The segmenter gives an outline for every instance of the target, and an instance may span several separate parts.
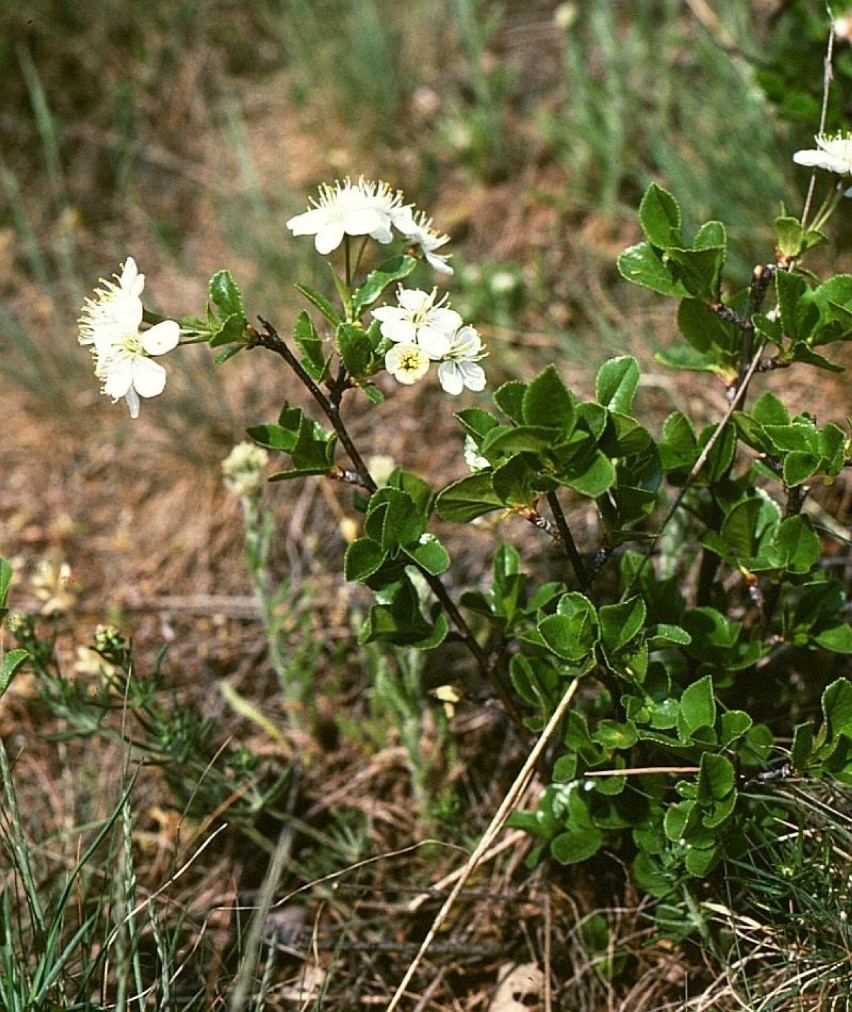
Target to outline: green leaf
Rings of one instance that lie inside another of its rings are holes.
[[[296,283],[295,288],[309,300],[322,314],[332,325],[336,327],[343,322],[344,318],[334,306],[323,294],[308,286]]]
[[[736,775],[734,767],[730,760],[721,755],[705,752],[701,757],[697,786],[698,790],[697,795],[698,802],[718,801],[726,798],[735,789]]]
[[[766,533],[777,526],[780,520],[781,512],[777,504],[766,495],[756,494],[734,505],[727,514],[721,526],[720,534],[727,550],[734,559],[747,559],[757,554]]]
[[[691,346],[677,345],[654,354],[654,359],[662,364],[672,368],[693,371],[718,373],[728,385],[735,382],[737,373],[734,367],[720,364],[717,357],[712,354],[699,352]]]
[[[325,378],[328,367],[328,363],[323,352],[323,342],[319,337],[308,313],[304,311],[300,313],[294,328],[293,335],[294,341],[302,353],[301,363],[305,370],[316,382],[320,382]]]
[[[333,465],[337,437],[335,433],[327,431],[318,423],[299,412],[300,418],[294,444],[289,450],[294,466],[297,470],[309,470],[313,473],[320,473]]]
[[[789,354],[790,360],[794,362],[800,362],[835,373],[841,373],[845,371],[844,366],[832,362],[824,356],[816,352],[807,344],[803,340],[794,344]]]
[[[523,406],[527,385],[519,380],[511,380],[500,386],[494,393],[494,401],[503,413],[516,423],[521,424],[524,420]]]
[[[715,302],[719,301],[721,277],[721,271],[724,264],[726,251],[724,246],[709,245],[705,247],[684,250],[672,249],[667,251],[668,262],[666,266],[683,286],[689,296]],[[717,223],[707,223],[707,227]]]
[[[443,520],[466,523],[495,509],[505,508],[502,500],[494,491],[492,480],[493,476],[492,471],[481,471],[453,482],[439,493],[435,501],[435,509],[438,516]]]
[[[355,582],[363,582],[377,572],[387,557],[387,553],[373,538],[363,537],[354,540],[347,547],[344,559],[344,573],[346,581]]]
[[[753,407],[751,413],[752,419],[762,426],[769,425],[788,425],[790,420],[786,407],[776,395],[768,391],[758,398]]]
[[[675,470],[688,472],[692,467],[699,454],[697,438],[689,419],[682,411],[675,411],[667,417],[663,425],[663,439],[659,448],[663,468],[667,471]]]
[[[691,637],[685,630],[678,626],[665,623],[659,623],[652,627],[649,639],[649,645],[655,649],[668,644],[673,644],[683,646],[691,644]]]
[[[680,332],[693,348],[700,353],[712,356],[723,367],[733,366],[737,364],[741,336],[734,325],[725,321],[708,307],[705,302],[695,299],[685,299],[680,304],[677,317]]]
[[[484,409],[476,408],[470,408],[457,412],[455,415],[465,431],[479,443],[488,433],[491,429],[500,425],[499,420],[492,414]]]
[[[712,844],[706,847],[691,847],[686,853],[684,859],[684,865],[689,874],[696,878],[703,879],[710,873],[718,862],[720,855],[720,847],[716,844]]]
[[[727,475],[732,465],[736,450],[737,438],[736,427],[727,425],[715,441],[699,474],[699,481],[711,484],[718,482]],[[717,430],[717,425],[706,426],[698,440],[703,449]]]
[[[830,742],[840,735],[852,738],[852,682],[844,678],[839,678],[826,687],[823,693],[821,702],[827,734],[827,738]]]
[[[0,556],[0,618],[8,611],[7,602],[13,574],[13,570],[11,564],[4,558]]]
[[[390,285],[409,276],[418,264],[417,259],[409,256],[402,255],[391,258],[369,273],[361,286],[355,290],[352,296],[352,315],[354,319],[359,319],[366,308],[374,303]]]
[[[821,547],[819,538],[806,517],[799,515],[795,515],[784,520],[778,527],[767,551],[761,560],[768,568],[779,569],[794,573],[803,574],[809,572],[821,557]]]
[[[682,245],[680,230],[681,226],[681,213],[679,205],[673,196],[655,183],[651,183],[642,198],[639,209],[640,223],[648,241],[655,246],[664,249],[669,247]]]
[[[847,623],[830,627],[819,632],[814,638],[816,643],[820,646],[835,653],[852,654],[852,627]]]
[[[340,356],[348,372],[356,379],[363,379],[372,360],[374,348],[369,336],[360,325],[345,322],[340,324],[337,328],[335,337]]]
[[[521,452],[525,451],[536,452],[545,450],[551,447],[557,437],[555,429],[542,426],[524,425],[501,425],[491,429],[483,440],[481,447],[481,452],[486,455],[491,454]]]
[[[698,250],[705,249],[720,250],[725,251],[727,244],[727,236],[724,224],[720,221],[713,220],[703,223],[696,233],[693,242],[693,249]]]
[[[670,805],[666,811],[663,824],[666,837],[671,842],[676,843],[685,840],[693,825],[699,819],[699,810],[694,801],[690,800],[684,800]]]
[[[450,557],[448,552],[434,535],[425,532],[420,538],[417,544],[404,545],[401,550],[407,556],[421,569],[431,575],[436,576],[446,571],[450,565]]]
[[[288,452],[295,446],[297,432],[277,424],[262,424],[247,429],[249,436],[258,443],[266,448]]]
[[[635,724],[631,721],[622,722],[611,719],[604,719],[599,722],[592,735],[594,740],[598,741],[610,750],[618,750],[630,748],[638,741],[638,734]]]
[[[540,469],[537,465],[537,458],[532,454],[519,453],[512,456],[503,464],[493,471],[493,488],[498,497],[507,505],[529,505],[541,491]]]
[[[626,249],[618,256],[617,267],[621,275],[627,280],[668,296],[687,297],[692,293],[677,276],[659,249],[647,242],[642,242]]]
[[[753,721],[750,715],[740,710],[728,710],[723,712],[720,717],[720,746],[727,748],[733,748],[738,739],[746,735],[753,725]]]
[[[712,677],[708,674],[686,688],[681,698],[680,717],[678,724],[679,735],[682,740],[687,740],[697,729],[714,726],[716,718],[716,704],[714,695]]]
[[[603,605],[598,612],[601,636],[604,648],[610,652],[618,651],[636,637],[642,630],[646,617],[647,611],[644,601],[637,595],[625,601],[612,605]]]
[[[780,216],[775,219],[776,239],[776,244],[783,257],[796,258],[800,256],[803,251],[804,241],[804,231],[798,219],[788,216]]]
[[[621,356],[607,361],[599,369],[596,380],[596,401],[610,411],[629,414],[640,378],[640,372],[637,360],[632,356]]]
[[[247,319],[241,314],[234,314],[223,319],[219,328],[212,333],[209,339],[209,347],[214,348],[228,344],[243,344],[246,336]],[[225,361],[224,357],[220,356],[220,360]],[[232,354],[241,349],[237,348]]]
[[[29,657],[29,652],[21,647],[16,649],[6,650],[0,662],[0,699],[4,695],[17,671],[26,662]]]
[[[245,315],[242,295],[230,272],[226,270],[220,270],[209,280],[208,293],[210,301],[216,306],[220,319],[224,321],[229,317],[234,316],[245,319]]]
[[[364,643],[380,640],[398,645],[424,649],[430,649],[438,645],[445,639],[449,629],[446,617],[441,613],[433,624],[422,615],[419,596],[409,577],[404,574],[401,578],[375,594],[379,603],[371,607],[367,620],[359,636],[359,642]]]
[[[800,274],[794,274],[788,270],[777,270],[775,274],[775,295],[778,301],[778,310],[780,314],[781,325],[786,335],[794,341],[800,340],[810,334],[810,330],[802,332],[801,308],[804,304],[802,300],[807,289],[807,283]],[[814,306],[813,323],[817,322],[819,314]]]
[[[395,468],[388,477],[387,486],[404,492],[410,497],[416,511],[422,522],[424,529],[431,511],[432,499],[432,489],[428,482],[416,474],[401,468]]]
[[[595,451],[591,462],[581,470],[577,468],[565,469],[554,477],[557,482],[573,489],[585,496],[595,499],[600,497],[614,485],[616,480],[616,470],[611,460],[602,451]]]
[[[563,433],[569,433],[573,427],[575,415],[574,399],[553,365],[550,365],[529,383],[524,394],[522,405],[523,419],[527,426],[556,428]]]
[[[575,786],[567,788],[570,792],[564,822],[567,829],[554,838],[551,844],[551,852],[554,858],[562,864],[566,865],[579,863],[586,860],[595,854],[603,844],[603,833],[593,822],[584,799]]]
[[[229,348],[215,356],[213,360],[216,366],[220,365],[234,357],[238,353],[244,349],[244,346],[232,344]]]
[[[785,455],[782,466],[782,472],[785,485],[789,488],[802,484],[820,469],[821,457],[810,452],[793,450]]]
[[[790,760],[793,770],[800,774],[805,772],[813,752],[814,738],[814,727],[812,721],[795,727],[790,754]]]
[[[393,550],[401,545],[406,546],[416,542],[424,532],[424,519],[415,507],[412,498],[406,493],[396,488],[386,487],[377,491],[371,496],[367,509],[364,526],[366,535],[379,543],[383,550]]]
[[[577,662],[582,661],[590,655],[598,638],[598,628],[597,617],[594,606],[584,595],[575,592],[563,595],[559,602],[557,614],[546,616],[539,621],[537,628],[540,635],[549,648],[562,659]]]

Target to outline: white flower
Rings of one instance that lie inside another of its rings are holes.
[[[442,387],[450,395],[459,395],[465,387],[473,391],[482,391],[487,383],[484,371],[477,363],[487,354],[476,329],[469,325],[464,325],[457,330],[451,339],[450,348],[444,356],[438,368],[438,377]]]
[[[841,175],[852,175],[852,134],[848,133],[844,136],[840,133],[833,136],[818,135],[815,139],[818,148],[797,151],[793,156],[794,162],[803,166],[820,168]]]
[[[136,262],[132,257],[128,257],[122,267],[121,276],[113,275],[115,281],[100,279],[101,287],[96,289],[93,297],[85,300],[78,323],[78,340],[81,345],[95,344],[99,337],[103,339],[110,331],[121,330],[128,318],[137,316],[140,323],[142,318],[142,307],[140,298],[144,285],[144,275],[138,273]]]
[[[362,179],[358,182],[371,204],[379,213],[383,221],[377,232],[370,232],[371,237],[382,243],[389,243],[392,238],[391,225],[404,235],[408,234],[408,229],[414,228],[413,205],[403,203],[404,196],[401,190],[394,191],[389,184],[383,181],[374,182]]]
[[[385,356],[385,367],[398,382],[407,385],[411,385],[423,378],[429,368],[430,358],[418,344],[402,342],[396,344],[388,350]]]
[[[166,320],[141,333],[143,310],[140,296],[144,286],[144,275],[139,274],[135,261],[128,256],[117,283],[101,280],[102,288],[96,289],[94,298],[87,299],[81,312],[78,339],[82,344],[92,345],[96,377],[102,381],[102,392],[116,400],[125,397],[132,419],[139,416],[140,397],[155,397],[163,391],[166,380],[165,368],[150,359],[171,350],[179,343],[180,327],[176,321]]]
[[[102,382],[102,392],[111,397],[114,402],[124,396],[132,418],[139,417],[140,397],[150,398],[162,394],[166,381],[166,370],[149,356],[158,356],[174,349],[179,342],[180,328],[178,322],[166,320],[141,333],[137,329],[126,328],[121,335],[107,342],[95,342],[95,374]]]
[[[452,336],[463,323],[461,316],[446,305],[446,297],[435,304],[437,289],[427,292],[417,289],[405,289],[400,287],[397,294],[398,307],[383,307],[373,310],[372,315],[380,321],[382,335],[396,343],[418,344],[431,359],[440,360],[450,351]]]
[[[316,251],[325,256],[337,248],[345,235],[354,236],[368,235],[383,244],[392,240],[392,225],[407,223],[411,216],[410,207],[402,204],[402,192],[392,190],[387,183],[368,181],[361,177],[354,185],[348,177],[331,185],[320,184],[318,201],[311,200],[312,208],[288,220],[286,226],[297,236],[314,234]]]
[[[421,211],[411,218],[410,226],[400,225],[399,230],[414,244],[419,245],[426,261],[439,274],[452,275],[455,270],[447,263],[448,255],[441,255],[434,252],[448,242],[450,237],[432,228],[432,222],[425,213]]]

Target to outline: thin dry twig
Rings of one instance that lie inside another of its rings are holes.
[[[425,938],[387,1007],[387,1012],[393,1012],[397,1007],[414,975],[448,916],[469,877],[482,862],[518,800],[526,790],[533,776],[536,764],[567,711],[580,683],[580,679],[575,679],[564,694],[543,731],[531,750],[523,766],[479,842],[463,868],[454,887],[436,916]]]

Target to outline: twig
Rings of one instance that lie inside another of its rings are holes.
[[[547,492],[546,498],[558,530],[561,543],[572,567],[581,589],[584,590],[588,588],[589,582],[587,571],[575,543],[560,503],[555,492]]]
[[[407,970],[387,1008],[387,1012],[393,1012],[397,1007],[414,975],[448,916],[469,877],[480,864],[491,847],[494,840],[505,824],[512,809],[529,785],[537,762],[565,714],[580,684],[578,677],[571,684],[555,709],[553,714],[533,747],[522,768],[472,854],[461,871],[457,882],[436,916],[417,954]]]
[[[645,554],[637,567],[632,579],[622,595],[622,601],[631,595],[642,571],[659,539],[681,505],[687,492],[707,461],[714,446],[723,433],[733,414],[738,408],[747,391],[750,381],[760,362],[766,341],[763,339],[759,344],[745,373],[738,385],[725,414],[698,457],[660,525],[659,529],[653,537],[649,551]]]
[[[377,486],[361,456],[354,444],[340,415],[339,405],[347,383],[343,367],[338,378],[330,383],[331,396],[327,396],[305,369],[286,342],[279,335],[275,327],[262,317],[258,317],[263,327],[261,332],[254,328],[251,346],[265,348],[280,356],[299,378],[332,425],[353,466],[362,487],[371,494],[377,491]],[[441,579],[418,565],[419,570],[455,628],[457,634],[472,655],[482,675],[493,687],[510,719],[519,730],[523,729],[521,713],[503,680],[499,676],[498,666],[492,662],[487,653],[480,645],[467,622],[452,599]],[[348,473],[343,469],[335,467],[330,469],[329,476],[339,480]]]
[[[409,902],[405,908],[407,913],[414,913],[437,892],[443,892],[464,874],[465,869],[461,868],[454,871],[445,876],[431,887],[428,891],[421,893]],[[506,850],[529,839],[529,834],[522,830],[516,830],[508,835],[482,855],[481,864],[488,862]]]
[[[831,83],[833,75],[832,68],[834,37],[834,30],[829,30],[828,39],[823,65],[823,90],[818,135],[822,135],[824,132],[828,109],[828,103]],[[815,190],[817,171],[815,167],[811,174],[809,185],[801,220],[803,231],[805,228]]]

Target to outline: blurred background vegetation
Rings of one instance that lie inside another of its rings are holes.
[[[75,343],[81,300],[129,254],[139,261],[151,307],[173,317],[203,311],[208,276],[228,266],[245,292],[250,316],[259,312],[286,332],[297,304],[292,283],[327,281],[308,241],[293,242],[283,223],[302,209],[317,182],[347,175],[386,178],[454,237],[453,303],[489,341],[489,385],[556,360],[581,390],[605,356],[631,351],[647,366],[645,407],[661,414],[687,403],[724,404],[724,392],[663,375],[651,357],[674,334],[670,312],[616,276],[615,256],[638,237],[637,202],[651,179],[673,191],[695,225],[712,217],[726,222],[737,254],[729,273],[746,285],[753,263],[772,259],[772,221],[783,205],[798,214],[808,178],[790,162],[794,149],[810,146],[819,121],[828,17],[822,0],[576,0],[147,0],[5,0],[0,9],[0,394],[3,554],[18,557],[21,603],[38,613],[46,598],[32,578],[44,560],[70,560],[79,606],[63,609],[49,645],[75,677],[84,669],[64,639],[110,616],[131,630],[169,702],[136,701],[142,745],[166,770],[171,802],[147,786],[143,844],[131,833],[122,760],[109,752],[113,791],[106,790],[82,745],[87,689],[57,691],[66,677],[46,653],[30,696],[1,705],[0,732],[22,748],[41,734],[46,743],[18,783],[33,838],[63,841],[40,871],[48,883],[57,865],[74,868],[77,826],[124,826],[111,850],[123,854],[126,886],[134,848],[159,847],[172,827],[162,809],[226,811],[260,855],[271,850],[289,790],[299,794],[306,844],[292,855],[292,874],[299,883],[432,832],[466,843],[495,806],[519,743],[504,741],[481,714],[471,712],[465,747],[449,737],[444,711],[424,693],[421,657],[354,651],[358,613],[332,574],[344,548],[337,493],[312,487],[276,496],[277,538],[265,563],[284,589],[279,647],[304,684],[316,685],[298,778],[293,746],[282,746],[275,678],[266,669],[242,556],[240,509],[221,490],[219,463],[247,426],[277,411],[290,381],[243,355],[220,376],[202,349],[175,355],[167,391],[134,423],[98,393],[88,357]],[[381,432],[376,450],[445,481],[459,465],[457,443],[442,445],[432,392],[401,392],[360,430]],[[642,959],[611,960],[620,915],[613,906],[594,929],[565,938],[575,964],[609,968],[589,975],[586,1009],[614,1008],[615,980]],[[239,843],[215,842],[206,869],[248,890],[261,877]],[[848,128],[852,49],[838,40],[827,129]],[[844,382],[823,378],[822,410],[849,411]],[[402,875],[422,882],[445,857],[437,850],[415,858]],[[838,271],[851,243],[848,224],[830,249]],[[59,767],[60,796],[46,804],[39,785]],[[660,964],[685,994],[672,954],[659,949]],[[588,883],[564,904],[598,902]],[[226,957],[214,924],[210,967]],[[395,799],[381,821],[371,807],[376,796]],[[90,788],[66,783],[69,758]],[[169,678],[156,652],[172,642]],[[648,940],[644,921],[631,942],[637,952]],[[784,964],[780,946],[767,959],[774,973]],[[806,854],[783,857],[804,874]],[[209,690],[223,680],[231,687],[227,699]],[[228,799],[228,783],[240,784],[239,805]],[[18,824],[9,838],[21,844],[28,827]]]

